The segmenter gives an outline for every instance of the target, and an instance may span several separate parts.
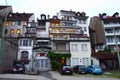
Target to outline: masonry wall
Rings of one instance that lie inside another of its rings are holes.
[[[0,68],[0,72],[2,72],[7,71],[12,69],[12,67],[13,63],[12,63],[15,58],[16,60],[17,50],[17,46],[10,42],[5,40],[3,43],[4,43],[3,46],[2,50],[3,48],[1,58]],[[0,43],[0,45],[1,45],[1,44]]]

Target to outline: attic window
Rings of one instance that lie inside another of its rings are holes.
[[[44,20],[45,20],[45,16],[41,16],[41,19]]]
[[[80,16],[80,13],[78,13],[77,16]]]

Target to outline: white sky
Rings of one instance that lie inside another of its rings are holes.
[[[82,12],[82,11],[86,13],[87,16],[89,16],[89,18],[94,16],[98,16],[99,13],[104,13],[104,12],[108,14],[109,15],[111,15],[116,12],[120,13],[120,0],[0,0],[0,5],[6,5],[5,1],[7,1],[7,4],[12,6],[13,10],[13,12],[17,12],[24,13],[22,12],[30,13],[34,13],[36,18],[38,17],[39,19],[40,15],[41,14],[43,13],[47,15],[49,14],[50,16],[51,17],[61,10],[68,10],[72,9],[72,11],[77,11],[75,12],[79,11]]]

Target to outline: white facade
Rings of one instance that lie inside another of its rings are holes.
[[[108,46],[111,50],[115,50],[116,48],[116,44],[119,45],[120,45],[120,35],[119,37],[120,33],[120,24],[118,23],[112,23],[108,24],[104,24],[105,32],[106,46]]]
[[[28,56],[28,60],[31,60],[32,58],[32,51],[33,47],[32,46],[30,47],[31,46],[27,47],[21,47],[23,46],[20,47],[19,45],[18,50],[19,50],[18,53],[17,60],[21,60],[22,52],[23,51],[27,51],[29,55]]]
[[[21,39],[19,39],[18,46],[19,44],[18,49],[17,61],[18,60],[23,60],[21,59],[25,60],[23,59],[27,60],[31,60],[32,59],[32,55],[33,51],[32,52],[33,48],[33,40],[25,38]]]
[[[90,36],[89,33],[88,21],[86,19],[85,21],[81,20],[77,20],[77,26],[80,26],[82,30],[84,33],[85,34],[89,37]]]
[[[76,65],[85,65],[87,66],[91,64],[91,46],[89,38],[89,30],[87,18],[88,18],[84,12],[80,13],[81,12],[75,12],[71,10],[69,11],[61,10],[58,14],[57,13],[58,17],[61,21],[62,28],[63,27],[67,27],[66,29],[66,33],[64,30],[64,34],[65,32],[67,36],[65,37],[69,37],[67,39],[71,41],[67,44],[68,43],[64,44],[64,46],[66,45],[66,47],[63,48],[65,49],[60,48],[58,49],[65,50],[63,49],[68,50],[70,50],[71,55],[71,59],[69,61],[67,58],[66,63],[69,64],[69,62],[72,67]],[[69,30],[67,32],[67,29],[71,29],[69,28],[73,28],[70,30],[75,30],[75,32],[73,31],[73,32]],[[84,38],[80,37],[81,36],[77,37],[75,36],[79,36],[77,34],[84,36]],[[58,50],[54,48],[56,48],[56,45],[54,45],[53,49]],[[73,36],[75,37],[71,37],[71,34],[75,35]]]
[[[91,64],[91,49],[90,42],[70,42],[70,46],[71,60],[71,66],[80,65],[86,65],[87,66]]]

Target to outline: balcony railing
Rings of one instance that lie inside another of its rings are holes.
[[[116,24],[105,24],[104,26],[105,28],[110,27],[120,27],[120,24],[118,23]]]
[[[80,33],[80,31],[72,32],[60,31],[55,31],[51,30],[50,33],[63,33],[70,34],[68,33],[77,34],[82,34],[82,30]]]
[[[80,28],[80,26],[66,26],[60,25],[62,26],[51,26],[49,27],[53,27],[64,28]]]
[[[62,37],[52,37],[51,40],[90,40],[90,38],[74,38]]]
[[[53,52],[58,53],[64,54],[65,53],[70,53],[70,50],[52,50]]]

